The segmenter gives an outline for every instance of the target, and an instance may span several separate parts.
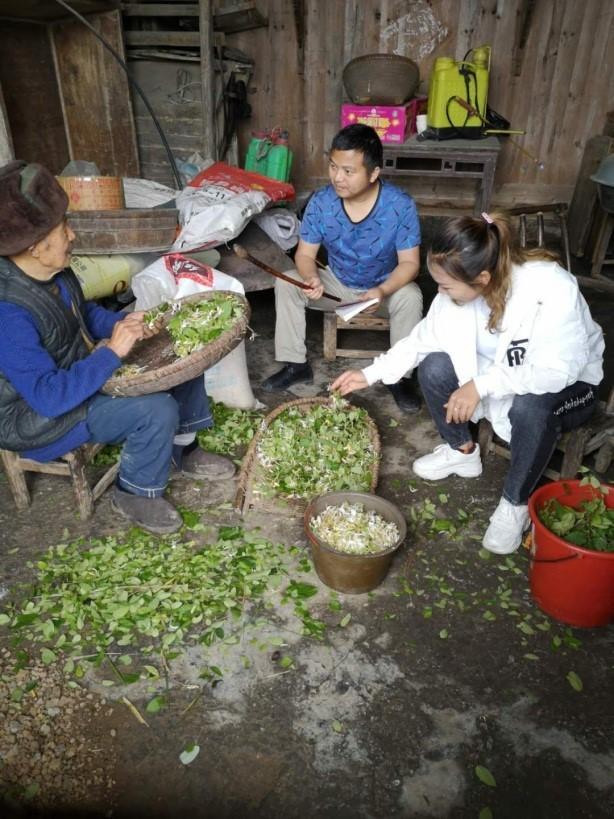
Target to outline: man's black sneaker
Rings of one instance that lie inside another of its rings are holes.
[[[300,382],[313,383],[313,372],[309,363],[288,363],[280,370],[261,383],[261,388],[268,392],[288,389],[287,388],[292,385]]]
[[[414,414],[420,411],[421,405],[421,401],[417,394],[417,391],[409,378],[403,378],[396,383],[387,385],[399,409],[407,414]]]

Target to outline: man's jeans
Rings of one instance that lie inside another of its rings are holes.
[[[512,429],[510,445],[510,467],[504,484],[503,497],[516,506],[525,504],[551,458],[560,435],[585,423],[594,412],[596,400],[595,387],[583,382],[578,382],[557,393],[515,395],[509,414]],[[467,423],[446,423],[446,411],[443,406],[448,401],[450,394],[460,386],[450,358],[446,353],[432,353],[423,360],[418,369],[419,382],[428,408],[440,434],[450,447],[457,448],[473,439]]]
[[[116,397],[97,393],[89,403],[87,421],[91,442],[116,444],[124,442],[121,459],[118,483],[121,488],[130,493],[152,498],[162,496],[168,480],[174,435],[211,427],[212,421],[203,375],[165,392],[150,394],[137,397]]]

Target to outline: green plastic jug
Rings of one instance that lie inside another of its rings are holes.
[[[290,149],[288,143],[289,136],[288,131],[281,131],[280,135],[274,141],[268,155],[265,175],[283,182],[288,182],[290,177],[293,159],[293,153]]]
[[[271,131],[254,131],[247,150],[244,166],[245,170],[259,173],[263,175],[267,175],[267,163],[272,146]]]

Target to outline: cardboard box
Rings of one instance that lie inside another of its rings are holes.
[[[341,128],[358,122],[375,128],[383,144],[401,144],[416,132],[416,126],[415,122],[417,114],[426,112],[427,97],[414,97],[402,106],[380,106],[343,104],[341,108]]]

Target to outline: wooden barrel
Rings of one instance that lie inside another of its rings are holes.
[[[68,222],[77,236],[72,250],[76,254],[94,254],[154,252],[163,252],[169,250],[175,239],[178,225],[178,209],[161,209],[128,209],[97,211],[77,211],[68,213]]]

